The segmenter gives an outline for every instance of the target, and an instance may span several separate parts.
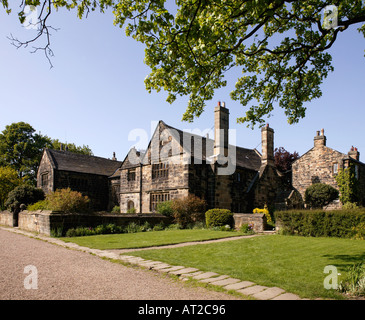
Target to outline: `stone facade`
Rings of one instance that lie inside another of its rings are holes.
[[[103,210],[107,210],[110,203],[110,182],[109,178],[122,164],[120,161],[85,155],[77,154],[63,150],[55,150],[45,149],[41,160],[37,175],[37,187],[42,188],[46,195],[47,194],[58,189],[67,188],[80,192],[90,198],[92,208],[96,211]]]
[[[317,183],[324,183],[338,189],[337,183],[335,178],[339,170],[342,169],[348,168],[351,163],[354,166],[359,183],[360,189],[360,194],[364,195],[365,175],[365,165],[359,161],[359,152],[352,147],[348,155],[327,147],[327,139],[322,128],[322,130],[317,132],[314,138],[314,147],[304,154],[292,164],[292,184],[294,189],[298,191],[304,201],[305,191],[310,185]],[[363,204],[365,202],[362,195],[359,203]],[[330,207],[340,207],[340,205],[333,205]]]
[[[132,208],[138,213],[155,212],[157,203],[193,194],[205,200],[208,208],[224,208],[236,212],[252,212],[253,207],[262,207],[266,204],[274,204],[278,192],[283,188],[288,188],[274,164],[274,130],[267,125],[262,130],[262,140],[263,156],[255,149],[247,149],[230,145],[228,140],[229,122],[229,112],[225,105],[219,105],[214,109],[215,119],[215,140],[191,134],[169,126],[162,121],[158,124],[147,149],[143,154],[139,153],[133,148],[129,151],[120,169],[120,204],[121,212],[126,212]]]

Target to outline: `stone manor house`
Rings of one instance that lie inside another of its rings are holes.
[[[341,153],[326,146],[326,138],[323,130],[314,137],[314,147],[293,163],[292,172],[282,173],[274,165],[274,130],[267,125],[261,129],[261,151],[236,146],[229,144],[229,111],[224,104],[218,103],[214,110],[214,139],[185,132],[172,127],[160,120],[145,152],[141,152],[132,147],[123,161],[117,161],[114,154],[112,159],[75,154],[64,150],[55,150],[45,149],[42,157],[37,176],[37,185],[47,193],[60,188],[70,188],[89,196],[94,210],[98,211],[109,210],[118,204],[122,213],[132,209],[137,213],[148,213],[155,212],[158,203],[193,194],[205,200],[208,208],[225,208],[237,213],[252,212],[253,208],[267,205],[282,209],[302,206],[305,189],[313,183],[322,182],[337,186],[334,177],[340,168],[346,168],[352,163],[361,186],[365,191],[365,164],[359,161],[359,152],[353,147],[348,154]],[[359,201],[364,204],[364,197]]]

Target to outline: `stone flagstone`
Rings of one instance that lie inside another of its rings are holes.
[[[140,265],[148,267],[161,264],[161,262],[157,261],[151,261],[147,262],[144,262],[140,263]]]
[[[218,275],[217,273],[213,272],[205,272],[201,274],[193,277],[194,279],[199,280],[210,278]]]
[[[273,300],[300,300],[300,297],[294,294],[290,293],[284,293],[272,299]]]
[[[152,266],[152,269],[157,270],[164,269],[172,267],[171,265],[164,263],[163,263],[156,265]]]
[[[277,287],[271,287],[267,289],[252,295],[255,298],[261,300],[268,300],[274,298],[279,295],[285,292],[286,291],[282,289]]]
[[[230,277],[226,275],[220,275],[222,276],[212,278],[208,278],[206,279],[200,280],[200,282],[207,283],[216,282],[214,281],[222,280]]]
[[[237,290],[242,289],[251,286],[255,285],[253,284],[255,283],[248,281],[244,281],[236,283],[235,283],[225,286],[224,288],[228,290]]]
[[[244,289],[237,290],[237,292],[239,292],[245,295],[252,295],[262,291],[268,288],[269,287],[264,286],[257,285],[249,287],[248,287]]]
[[[223,286],[224,286],[235,283],[240,282],[240,280],[238,279],[230,278],[226,278],[228,279],[218,280],[220,281],[211,282],[212,285]]]
[[[163,269],[159,269],[159,271],[164,272],[168,272],[166,273],[173,271],[174,271],[185,268],[184,266],[171,266],[173,267]]]
[[[188,273],[197,271],[198,270],[197,268],[193,268],[191,267],[192,268],[188,268],[180,269],[175,271],[171,271],[170,273],[175,275],[179,275]]]
[[[179,276],[182,278],[194,278],[192,277],[205,273],[202,271],[195,271],[197,272],[188,273],[184,273]]]

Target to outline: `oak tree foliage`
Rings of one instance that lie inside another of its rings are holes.
[[[189,96],[189,102],[182,120],[191,121],[202,113],[208,100],[212,100],[215,90],[227,86],[227,72],[233,68],[239,68],[242,72],[231,92],[231,98],[240,102],[244,108],[243,115],[236,120],[251,126],[262,125],[276,106],[283,108],[289,123],[295,123],[305,116],[306,104],[322,95],[320,86],[329,73],[333,71],[332,60],[329,50],[340,36],[352,25],[357,25],[359,31],[365,35],[365,0],[343,0],[339,1],[319,0],[295,1],[271,0],[174,0],[61,0],[23,0],[17,12],[20,22],[24,22],[26,16],[24,11],[26,6],[34,6],[39,14],[38,33],[36,37],[23,42],[13,38],[14,42],[17,46],[28,45],[37,41],[42,37],[47,37],[46,45],[35,49],[43,49],[47,57],[52,54],[49,35],[52,27],[47,23],[48,17],[60,8],[76,11],[80,18],[85,17],[92,11],[99,10],[103,12],[108,9],[114,10],[114,25],[125,28],[127,34],[145,45],[145,62],[152,70],[145,80],[146,90],[168,91],[167,101],[171,103],[179,96]],[[7,12],[11,9],[7,0],[0,0]]]

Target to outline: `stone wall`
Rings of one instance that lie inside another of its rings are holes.
[[[67,171],[63,171],[59,170],[54,173],[54,188],[57,189],[70,188],[73,190],[81,192],[83,195],[87,195],[90,199],[91,207],[96,211],[103,210],[107,210],[109,202],[109,184],[107,176],[98,175],[94,174],[90,174]]]
[[[62,228],[64,232],[69,229],[80,226],[89,227],[95,227],[99,225],[112,223],[113,224],[121,226],[125,226],[132,222],[143,224],[146,221],[152,225],[153,225],[163,222],[166,224],[172,223],[171,219],[159,214],[120,214],[122,215],[98,213],[100,214],[68,214],[44,210],[45,211],[40,210],[38,211],[23,211],[19,213],[18,224],[20,229],[43,234],[51,235],[52,230],[57,230],[57,228]],[[250,214],[236,213],[234,216],[234,223],[235,229],[239,229],[242,224],[253,224],[255,232],[261,232],[265,230],[266,226],[266,216],[263,214]],[[13,227],[13,214],[8,211],[0,212],[0,225],[10,226]]]
[[[133,201],[137,213],[140,212],[140,194],[142,194],[142,212],[147,213],[151,212],[150,204],[151,198],[151,193],[168,193],[170,200],[183,197],[188,195],[189,181],[189,164],[177,164],[167,161],[168,165],[167,176],[156,177],[152,178],[153,164],[142,165],[142,188],[140,185],[140,177],[141,167],[121,169],[120,192],[120,202],[121,212],[127,212],[128,201]],[[135,173],[134,180],[128,180],[128,172],[133,172]]]
[[[338,188],[335,178],[335,173],[333,170],[335,164],[337,164],[339,170],[343,165],[343,161],[346,155],[337,151],[322,145],[323,146],[317,146],[313,148],[293,163],[292,167],[293,173],[292,172],[293,186],[301,195],[304,200],[305,190],[314,183],[324,183],[333,186],[334,188]]]
[[[234,219],[234,223],[235,229],[239,229],[243,224],[253,224],[253,230],[256,232],[263,232],[266,228],[266,218],[265,214],[251,214],[237,213],[233,215]]]
[[[24,230],[50,235],[52,230],[57,230],[57,228],[62,228],[64,232],[69,229],[80,226],[89,227],[95,227],[104,224],[114,224],[120,226],[126,226],[132,222],[143,224],[146,221],[152,225],[158,224],[162,222],[167,224],[171,223],[170,218],[157,214],[125,214],[121,215],[100,213],[98,214],[78,214],[72,213],[68,214],[64,213],[49,211],[45,210],[45,211],[40,210],[31,212],[27,211],[22,211],[19,215],[19,228]]]
[[[14,214],[9,211],[5,210],[7,211],[4,211],[0,212],[0,225],[11,226],[11,227],[15,226],[14,223]]]
[[[41,160],[37,174],[37,186],[38,188],[42,188],[45,193],[46,194],[51,193],[49,192],[55,191],[54,186],[54,171],[51,164],[49,159],[46,155],[46,153],[44,153]],[[47,178],[47,181],[42,181],[42,177],[44,174]]]

